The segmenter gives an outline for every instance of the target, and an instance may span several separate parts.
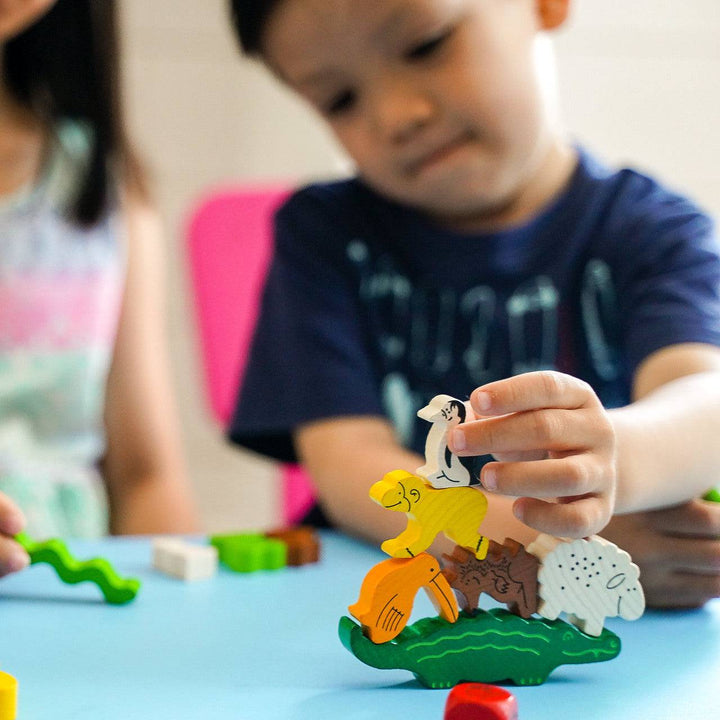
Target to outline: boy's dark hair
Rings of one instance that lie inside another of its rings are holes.
[[[266,23],[272,10],[279,4],[280,0],[230,0],[230,9],[233,26],[243,52],[249,55],[259,55],[261,52],[262,38]]]
[[[93,132],[93,144],[87,170],[74,205],[69,212],[70,218],[83,225],[93,225],[107,208],[113,183],[118,174],[142,197],[148,195],[140,165],[128,146],[122,119],[120,95],[116,7],[115,0],[59,0],[46,14],[22,33],[8,41],[3,48],[3,80],[8,90],[16,100],[31,111],[39,120],[52,128],[62,119],[74,119],[87,123]]]

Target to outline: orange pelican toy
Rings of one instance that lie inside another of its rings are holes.
[[[452,624],[458,619],[458,608],[456,598],[448,582],[441,573],[439,561],[428,553],[422,553],[412,558],[391,558],[375,565],[366,576],[362,584],[358,601],[347,609],[362,624],[365,635],[374,643],[385,643],[398,636],[407,623],[411,613],[415,597],[420,587],[424,588],[440,616]]]

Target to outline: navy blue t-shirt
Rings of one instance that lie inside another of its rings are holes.
[[[378,415],[390,418],[403,445],[422,454],[429,426],[415,413],[439,392],[465,400],[478,385],[528,371],[552,368],[587,380],[608,408],[629,403],[634,370],[650,353],[682,341],[720,345],[720,250],[712,222],[689,201],[664,189],[653,180],[629,169],[612,171],[581,150],[578,166],[566,191],[540,215],[521,227],[489,234],[461,234],[440,228],[417,212],[380,197],[357,179],[308,187],[297,192],[276,214],[275,253],[265,288],[260,317],[230,431],[232,441],[283,461],[294,461],[293,429],[310,421],[340,416]]]

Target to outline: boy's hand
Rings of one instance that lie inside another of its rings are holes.
[[[577,538],[596,534],[608,523],[614,508],[616,480],[615,437],[610,419],[591,387],[585,382],[558,372],[538,371],[487,384],[475,390],[470,397],[472,408],[481,419],[455,427],[449,438],[450,449],[460,456],[492,454],[496,461],[483,466],[480,481],[485,489],[520,498],[513,504],[513,512],[522,522],[539,531],[558,536]]]
[[[23,569],[29,565],[29,557],[23,548],[13,540],[13,536],[22,531],[25,524],[25,520],[19,508],[5,495],[0,492],[0,577]]]
[[[628,552],[641,570],[640,578],[648,606],[682,608],[700,607],[713,598],[720,597],[720,503],[696,500],[671,508],[613,517],[602,535]]]

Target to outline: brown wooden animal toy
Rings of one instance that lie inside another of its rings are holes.
[[[490,539],[487,556],[479,561],[472,551],[459,545],[454,548],[452,555],[443,554],[445,565],[443,573],[451,586],[456,590],[461,608],[467,612],[474,613],[478,606],[480,593],[485,593],[501,603],[505,603],[510,611],[526,619],[538,610],[537,581],[539,562],[535,556],[528,553],[521,544],[507,537],[502,545]]]

